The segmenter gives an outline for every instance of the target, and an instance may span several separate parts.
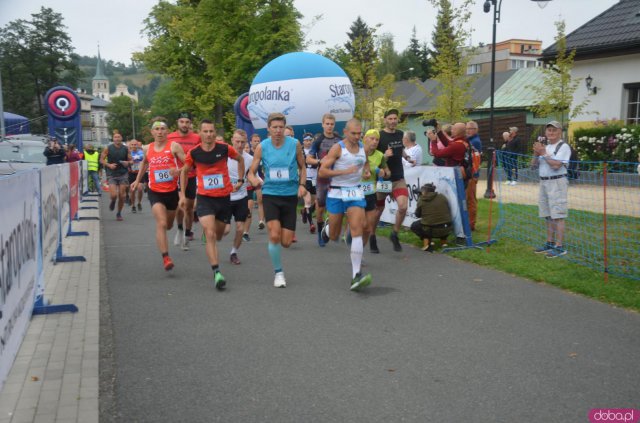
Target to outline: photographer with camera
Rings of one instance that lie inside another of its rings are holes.
[[[436,192],[435,184],[429,183],[423,185],[419,192],[413,192],[419,195],[415,215],[421,218],[411,224],[411,229],[419,238],[423,240],[423,251],[433,252],[435,247],[432,239],[437,238],[441,240],[441,247],[447,247],[447,239],[453,230],[452,218],[447,198],[443,195]]]
[[[52,137],[50,140],[43,153],[47,158],[46,165],[50,165],[61,164],[65,162],[66,158],[66,152],[64,148],[60,145],[55,137]]]

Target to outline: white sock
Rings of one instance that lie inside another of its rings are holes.
[[[352,271],[354,279],[358,272],[360,272],[361,268],[361,264],[363,253],[363,241],[362,236],[352,238],[351,248],[350,252],[351,252]]]
[[[231,254],[232,256],[232,254],[236,254],[238,250],[234,247],[232,247],[230,255]]]

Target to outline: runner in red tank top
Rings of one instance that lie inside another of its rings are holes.
[[[155,141],[144,148],[145,154],[138,176],[131,186],[131,191],[135,191],[144,174],[149,170],[149,188],[148,195],[153,215],[156,221],[156,241],[163,258],[164,269],[168,271],[173,268],[174,264],[168,254],[168,246],[167,231],[172,228],[179,199],[177,185],[179,171],[177,160],[185,161],[185,156],[182,147],[177,143],[167,141],[167,125],[163,120],[157,119],[153,122],[151,131]]]
[[[196,175],[195,170],[189,171],[185,193],[186,199],[183,207],[178,208],[176,216],[177,232],[174,238],[174,245],[179,246],[185,251],[189,249],[188,244],[193,238],[192,228],[194,217],[194,206],[196,195]],[[192,149],[201,143],[200,136],[192,131],[192,114],[183,110],[179,115],[177,122],[178,129],[174,132],[168,134],[168,140],[178,142],[184,150],[185,155]],[[181,169],[184,163],[179,161],[178,165]]]
[[[215,127],[212,121],[203,119],[200,126],[200,132],[202,139],[202,144],[191,150],[186,156],[185,165],[181,171],[181,189],[180,206],[186,201],[185,195],[187,174],[191,169],[196,168],[198,184],[197,193],[197,214],[206,236],[206,252],[212,269],[214,273],[214,281],[216,289],[223,289],[227,282],[219,269],[218,251],[216,241],[220,241],[223,237],[226,224],[229,220],[230,206],[230,193],[245,182],[238,180],[234,188],[230,179],[227,163],[228,158],[238,161],[238,174],[244,175],[244,161],[240,153],[224,142],[217,142]]]

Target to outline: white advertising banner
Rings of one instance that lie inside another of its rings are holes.
[[[335,115],[337,121],[346,121],[352,117],[355,109],[355,98],[352,86],[348,77],[334,77],[323,77],[277,81],[256,84],[250,87],[248,107],[254,129],[265,129],[267,125],[267,118],[270,113],[280,112],[286,115],[288,125],[297,126],[318,123],[322,115],[329,112]]]
[[[457,237],[465,237],[465,234],[462,222],[462,209],[466,207],[465,200],[460,201],[457,188],[455,169],[451,167],[425,166],[418,166],[411,168],[405,168],[404,172],[409,191],[409,201],[407,213],[403,221],[403,226],[408,227],[417,219],[415,212],[417,200],[417,195],[413,194],[413,190],[418,190],[423,185],[427,183],[433,183],[436,187],[436,191],[446,196],[449,202],[454,226],[454,232]],[[395,217],[397,210],[397,204],[390,194],[387,198],[385,207],[380,220],[391,224],[395,223]]]
[[[52,260],[56,253],[60,230],[59,196],[58,185],[59,171],[57,166],[46,166],[40,170],[41,199],[42,248],[43,261],[48,262]]]
[[[81,193],[83,195],[89,191],[88,178],[88,172],[87,161],[85,160],[81,160],[83,161],[80,161],[81,166],[80,167],[80,179],[81,181],[80,185]]]
[[[6,379],[25,334],[31,317],[36,286],[39,275],[39,220],[40,184],[38,171],[24,171],[6,178],[0,178],[0,192],[2,192],[2,224],[0,230],[0,391]]]

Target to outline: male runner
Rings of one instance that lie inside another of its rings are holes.
[[[286,117],[280,113],[271,113],[266,121],[270,137],[264,140],[255,148],[253,161],[248,174],[248,179],[254,187],[262,185],[264,210],[269,236],[268,250],[275,272],[274,286],[280,288],[286,287],[286,281],[281,262],[281,246],[287,248],[291,245],[295,232],[298,197],[303,197],[305,193],[306,170],[301,145],[294,138],[284,136]],[[264,171],[264,182],[255,175],[261,163]]]
[[[177,232],[174,238],[174,245],[179,246],[185,251],[189,249],[189,241],[193,240],[193,234],[192,230],[194,203],[196,196],[196,175],[194,170],[188,174],[186,190],[184,192],[186,198],[184,202],[184,208],[179,208],[176,215]],[[192,114],[183,110],[179,115],[177,122],[177,130],[168,135],[168,140],[176,142],[181,145],[186,155],[189,151],[200,143],[200,136],[192,131]],[[181,168],[184,163],[177,163]]]
[[[158,248],[163,258],[164,269],[168,271],[175,266],[168,254],[168,246],[167,231],[172,228],[179,199],[177,180],[180,173],[176,160],[185,161],[184,151],[178,143],[167,140],[168,127],[165,121],[157,117],[152,124],[151,132],[155,141],[145,147],[145,156],[141,164],[140,171],[131,186],[132,191],[136,190],[147,170],[149,171],[149,184],[148,195],[152,213],[156,221],[156,240]]]
[[[123,143],[122,135],[118,132],[114,130],[113,138],[113,142],[104,149],[101,156],[102,163],[106,170],[110,193],[110,202],[109,209],[113,212],[117,199],[118,205],[118,210],[116,216],[117,221],[123,221],[121,213],[124,207],[126,192],[128,185],[127,169],[131,161],[131,157],[127,147]]]
[[[227,164],[233,190],[230,195],[230,209],[229,218],[225,230],[225,235],[229,233],[231,229],[231,225],[230,218],[234,217],[236,230],[232,248],[230,254],[230,262],[238,266],[241,262],[237,254],[242,242],[245,222],[249,214],[248,201],[247,184],[245,180],[246,172],[250,167],[253,157],[244,150],[247,143],[247,135],[245,131],[241,129],[236,129],[231,137],[232,145],[236,151],[242,154],[244,165],[244,173],[239,173],[239,161],[229,158]]]
[[[338,240],[342,225],[343,215],[347,213],[347,219],[352,239],[351,246],[352,279],[349,289],[356,290],[371,284],[371,274],[362,275],[361,266],[363,251],[363,231],[366,223],[365,216],[365,209],[366,203],[360,180],[370,178],[370,170],[363,144],[359,141],[362,134],[362,125],[358,119],[350,119],[344,129],[345,139],[333,146],[322,162],[318,176],[332,179],[326,203],[329,214],[329,236],[331,240]]]
[[[336,118],[332,113],[327,113],[322,116],[322,122],[323,132],[316,135],[310,150],[310,154],[306,159],[306,163],[310,165],[320,166],[320,162],[327,154],[334,144],[340,141],[340,135],[334,132]],[[316,214],[318,238],[318,243],[320,247],[325,247],[325,242],[321,236],[324,223],[324,212],[326,205],[326,200],[330,182],[330,178],[323,178],[318,175],[316,186]]]
[[[384,154],[390,173],[390,179],[392,183],[392,189],[391,193],[396,201],[398,206],[392,231],[390,237],[393,244],[394,251],[399,252],[403,250],[399,240],[398,233],[407,211],[408,201],[408,192],[407,185],[404,178],[404,172],[402,161],[404,146],[402,141],[403,137],[403,132],[396,129],[399,122],[399,111],[396,109],[390,109],[384,113],[384,119],[385,127],[380,132],[380,136],[378,148]],[[382,213],[385,207],[385,201],[389,193],[377,191],[377,207],[378,215],[376,221],[376,228]],[[370,251],[373,253],[379,253],[375,232],[370,236]]]
[[[244,162],[240,154],[235,149],[224,142],[216,141],[216,132],[214,124],[211,120],[203,119],[200,126],[200,133],[202,140],[202,144],[192,149],[187,155],[184,166],[181,172],[181,187],[182,195],[179,202],[183,203],[187,200],[185,195],[188,172],[194,167],[196,168],[197,181],[197,209],[198,217],[206,238],[206,253],[213,271],[215,287],[220,290],[226,286],[226,281],[219,269],[217,243],[223,236],[230,209],[230,194],[233,189],[227,165],[228,157],[238,161],[237,172],[244,175]]]
[[[141,143],[134,139],[129,141],[131,159],[132,159],[129,169],[129,183],[132,184],[136,179],[139,172],[141,163],[144,158],[144,153]],[[135,213],[142,210],[141,203],[143,195],[143,184],[137,184],[137,191],[130,190],[131,212]],[[136,197],[137,199],[137,209],[136,206]]]
[[[245,233],[247,236],[243,238],[247,241],[249,241],[248,233],[250,228],[252,215],[252,211],[254,208],[254,204],[257,203],[258,207],[258,216],[259,218],[258,229],[262,231],[265,227],[264,218],[264,211],[262,199],[262,190],[260,186],[254,187],[249,184],[248,189],[250,192],[250,199],[249,204],[250,214],[245,224]],[[252,155],[255,150],[261,141],[260,134],[254,133],[251,137],[250,146]],[[263,178],[263,174],[260,166],[257,173],[258,177]]]
[[[386,178],[390,175],[383,153],[377,150],[380,136],[378,129],[369,129],[364,136],[364,147],[370,168],[370,177],[362,181],[361,186],[364,192],[366,204],[365,209],[366,223],[363,235],[363,245],[367,244],[372,233],[374,233],[377,220],[376,201],[377,181]]]
[[[311,234],[315,233],[316,228],[313,222],[313,214],[315,210],[316,191],[317,173],[317,165],[306,164],[307,172],[306,188],[307,192],[304,198],[304,207],[301,212],[302,216],[302,223],[309,223],[309,230]],[[310,156],[311,145],[313,141],[313,137],[311,133],[305,133],[303,136],[303,151],[306,163],[306,157]]]

